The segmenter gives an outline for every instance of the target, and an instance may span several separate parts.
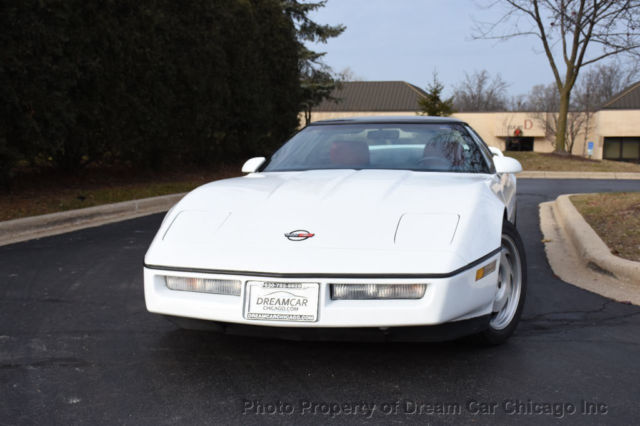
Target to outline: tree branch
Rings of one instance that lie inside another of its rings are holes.
[[[547,37],[542,20],[539,9],[538,4],[538,0],[533,0],[534,10],[534,18],[540,32],[540,37],[543,43],[544,49],[547,57],[551,66],[559,91],[563,85],[561,78],[548,42]]]

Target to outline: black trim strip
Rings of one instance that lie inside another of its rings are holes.
[[[426,120],[415,119],[412,117],[402,118],[402,116],[398,116],[398,118],[388,117],[382,119],[370,120],[360,120],[357,118],[331,119],[317,121],[309,123],[306,127],[315,126],[344,125],[348,125],[352,124],[357,125],[367,125],[390,124],[407,124],[424,125],[457,124],[468,124],[467,122],[457,119],[438,119],[434,120],[424,119]]]
[[[144,264],[145,268],[158,270],[182,272],[202,273],[220,275],[237,275],[263,277],[284,278],[331,278],[354,279],[394,279],[413,278],[426,279],[449,278],[475,266],[490,258],[502,250],[498,248],[466,265],[453,271],[447,273],[431,274],[372,274],[352,273],[348,274],[316,273],[278,273],[247,271],[222,270],[191,268],[163,266]]]

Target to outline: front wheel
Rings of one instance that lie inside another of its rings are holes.
[[[526,259],[523,244],[516,227],[506,220],[503,225],[501,241],[501,252],[496,295],[494,299],[492,313],[488,329],[478,335],[487,344],[500,344],[507,340],[514,331],[520,319],[524,305],[527,285],[527,272]]]

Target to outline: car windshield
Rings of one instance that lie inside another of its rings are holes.
[[[486,173],[490,172],[489,164],[481,149],[463,125],[457,123],[387,124],[368,123],[364,124],[349,124],[311,125],[301,131],[279,149],[271,158],[263,171],[298,171],[322,169],[389,169],[423,171]]]

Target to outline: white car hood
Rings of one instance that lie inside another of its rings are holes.
[[[203,186],[188,194],[167,216],[145,259],[148,265],[201,269],[285,273],[343,273],[347,274],[410,273],[446,273],[461,267],[499,247],[500,228],[504,206],[491,190],[492,177],[488,175],[380,170],[319,170],[315,171],[265,173],[214,182]],[[296,230],[305,230],[315,235],[303,241],[290,241],[284,234]]]

